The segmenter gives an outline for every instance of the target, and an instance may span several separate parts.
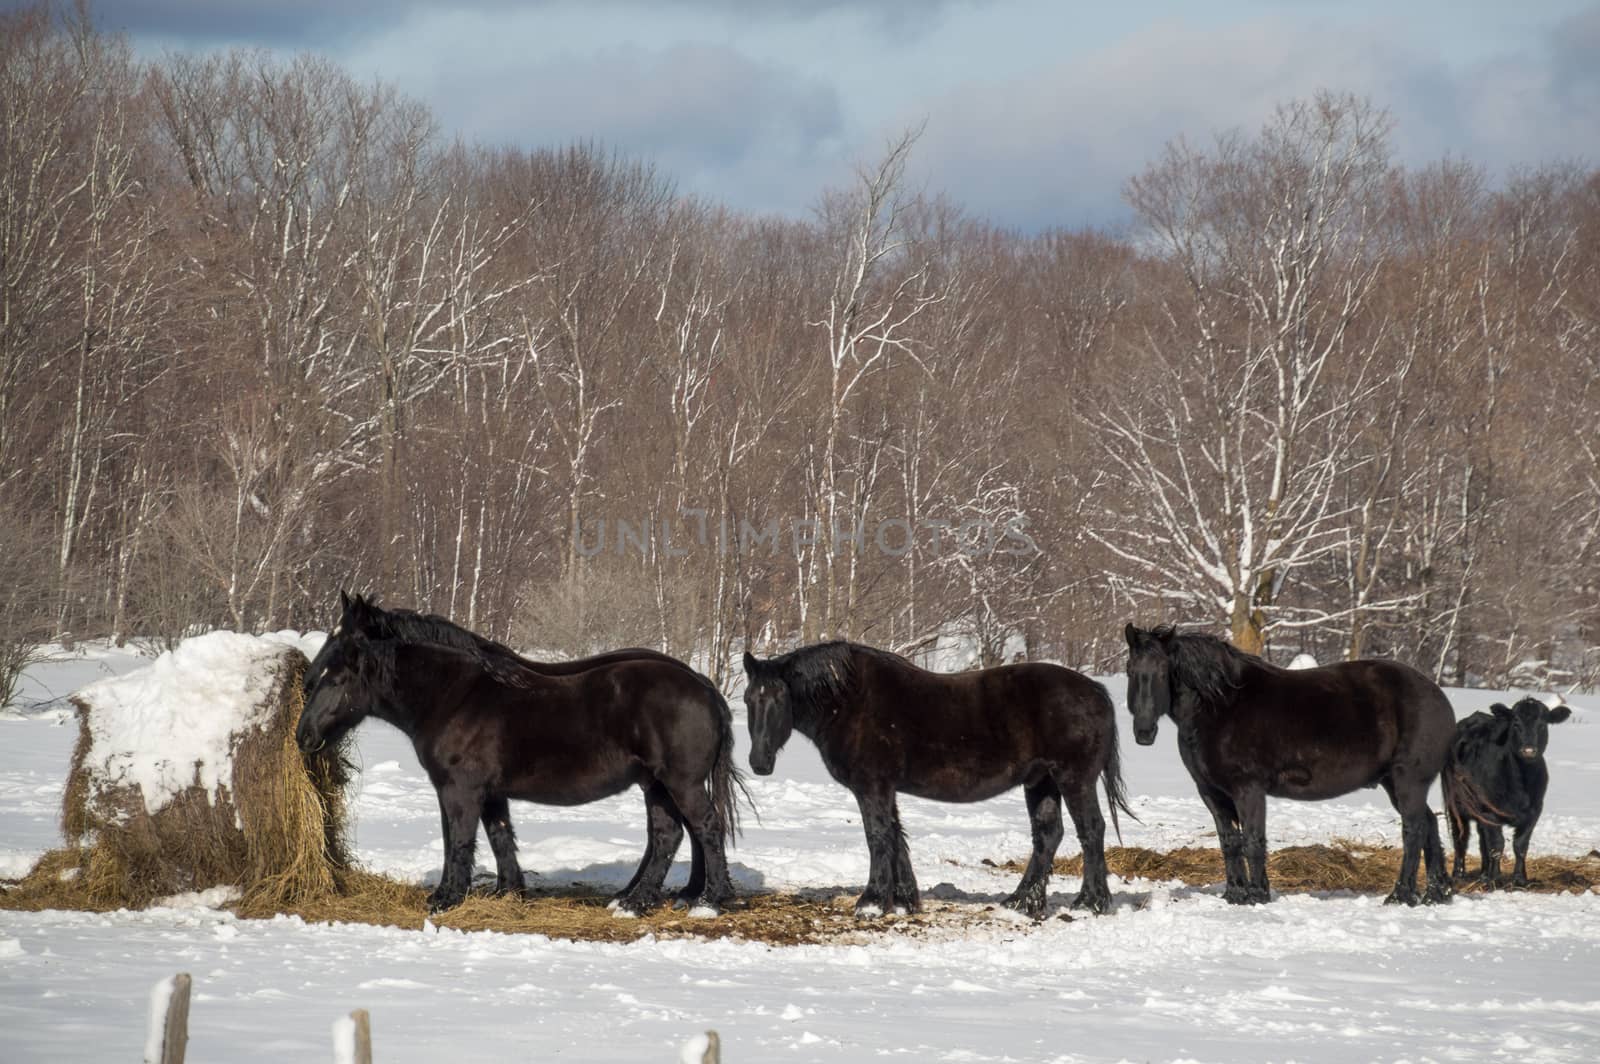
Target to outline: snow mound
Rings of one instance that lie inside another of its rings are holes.
[[[1301,670],[1314,668],[1318,668],[1318,662],[1310,653],[1300,653],[1293,658],[1287,667],[1293,670]]]
[[[93,794],[137,785],[148,813],[156,813],[181,791],[197,784],[216,801],[218,785],[231,785],[233,744],[237,735],[268,727],[276,708],[268,697],[286,653],[297,652],[313,658],[325,637],[288,632],[258,636],[218,631],[188,639],[144,668],[83,687],[74,697],[86,710],[91,746],[86,765]]]

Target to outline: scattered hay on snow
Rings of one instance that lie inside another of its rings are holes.
[[[1289,893],[1337,891],[1385,894],[1395,885],[1402,853],[1397,847],[1366,847],[1350,839],[1336,838],[1331,843],[1284,847],[1268,854],[1268,876],[1272,890]],[[1194,886],[1223,883],[1225,870],[1218,848],[1187,847],[1161,852],[1139,847],[1108,847],[1106,853],[1108,869],[1117,876],[1158,881],[1175,881]],[[1529,892],[1558,893],[1590,890],[1600,885],[1600,857],[1570,858],[1550,856],[1528,858]],[[1082,875],[1082,855],[1056,860],[1054,870],[1059,874]],[[1002,867],[1019,872],[1025,867],[1023,861],[1011,860]],[[1477,892],[1482,886],[1465,882],[1457,887],[1462,892]],[[1468,875],[1476,874],[1477,863],[1469,860]]]
[[[160,897],[222,885],[237,887],[251,906],[270,906],[333,893],[346,869],[344,786],[350,770],[341,750],[304,757],[295,745],[294,732],[303,705],[302,682],[310,647],[287,635],[256,637],[216,631],[187,641],[142,670],[86,687],[73,696],[80,728],[63,797],[62,824],[69,848],[47,854],[17,888],[0,897],[5,907],[141,907]]]

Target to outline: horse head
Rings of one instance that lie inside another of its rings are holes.
[[[744,698],[746,703],[751,744],[749,759],[752,770],[759,775],[770,775],[774,769],[776,757],[791,735],[794,722],[790,691],[780,671],[769,662],[763,663],[746,651],[743,661],[747,682]]]
[[[374,672],[371,639],[377,609],[361,596],[351,598],[341,591],[341,618],[306,672],[304,680],[305,704],[296,729],[296,741],[303,753],[311,753],[337,742],[372,711],[371,684]]]
[[[1521,700],[1510,708],[1496,702],[1491,708],[1493,714],[1509,725],[1507,746],[1516,756],[1528,761],[1533,761],[1543,756],[1548,743],[1548,725],[1565,721],[1571,714],[1570,706],[1562,705],[1551,707],[1537,698],[1529,697]]]
[[[1140,629],[1130,623],[1124,628],[1129,650],[1127,666],[1127,701],[1133,714],[1135,739],[1141,746],[1154,744],[1160,717],[1169,713],[1172,705],[1171,646],[1175,633],[1171,627],[1160,627],[1150,630]]]

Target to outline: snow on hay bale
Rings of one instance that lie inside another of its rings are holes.
[[[350,769],[339,749],[302,756],[293,736],[303,704],[302,680],[317,641],[288,633],[260,637],[217,631],[185,641],[141,670],[86,686],[73,696],[80,726],[63,801],[62,824],[70,849],[44,858],[33,875],[72,884],[91,904],[140,906],[162,896],[224,884],[236,887],[257,907],[332,893],[346,864],[343,791]]]

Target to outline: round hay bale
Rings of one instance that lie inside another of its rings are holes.
[[[333,893],[349,864],[344,835],[346,812],[344,794],[350,767],[341,749],[301,755],[293,736],[303,705],[302,680],[315,645],[290,633],[260,637],[215,631],[183,642],[144,669],[85,687],[73,696],[80,728],[63,799],[62,828],[79,872],[74,876],[52,875],[93,906],[142,906],[162,896],[221,885],[237,887],[252,907],[275,906]]]

